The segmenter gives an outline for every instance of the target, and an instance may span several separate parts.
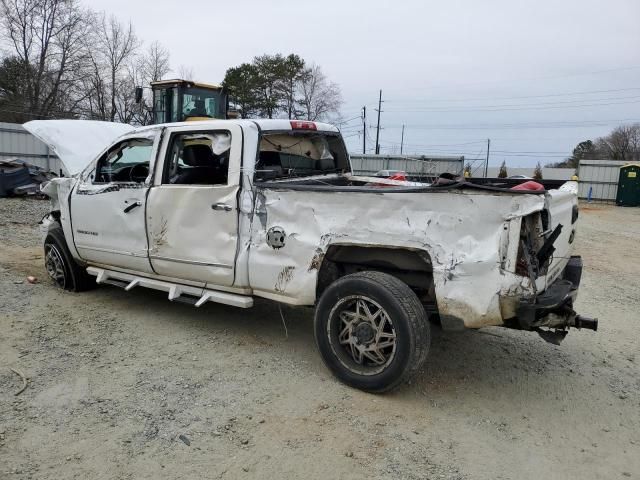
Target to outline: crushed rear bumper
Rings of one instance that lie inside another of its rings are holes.
[[[572,256],[559,279],[558,279],[543,292],[539,294],[534,298],[524,298],[520,300],[517,310],[517,328],[525,330],[537,330],[546,340],[550,340],[542,333],[550,333],[540,329],[546,328],[564,331],[563,338],[569,327],[582,328],[597,330],[598,320],[578,315],[572,307],[577,295],[582,273],[582,260],[580,256]]]

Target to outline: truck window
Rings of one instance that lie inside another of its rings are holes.
[[[195,117],[205,117],[216,118],[217,114],[219,97],[219,92],[210,92],[204,89],[190,88],[183,96],[183,105],[182,118]]]
[[[213,132],[215,133],[179,134],[173,134],[163,177],[163,184],[184,185],[226,185],[227,181],[231,140],[230,132]]]
[[[149,173],[149,164],[153,148],[153,141],[149,139],[128,139],[116,145],[101,157],[97,164],[94,183],[130,182],[139,183],[144,183]]]
[[[256,181],[283,178],[296,178],[342,171],[348,164],[347,155],[342,141],[339,136],[323,133],[306,133],[293,132],[289,133],[264,134],[261,138],[259,157],[256,167],[255,177]]]

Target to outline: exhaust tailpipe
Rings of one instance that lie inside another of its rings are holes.
[[[579,329],[583,328],[592,330],[597,332],[598,322],[598,318],[591,318],[579,315],[576,315],[573,326]]]

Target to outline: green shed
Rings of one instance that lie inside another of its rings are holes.
[[[616,205],[623,206],[640,206],[640,164],[636,163],[632,163],[620,167],[620,171],[618,187],[616,199]]]

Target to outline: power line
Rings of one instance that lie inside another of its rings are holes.
[[[344,139],[351,138],[357,136],[359,137],[362,132],[363,131],[358,131],[353,133],[352,133],[348,135],[343,135],[342,138]]]
[[[412,109],[389,109],[388,112],[426,112],[443,113],[456,112],[460,113],[471,112],[488,112],[509,111],[532,110],[560,109],[571,108],[580,108],[629,104],[640,103],[640,96],[634,96],[630,97],[622,97],[614,99],[602,99],[602,101],[608,100],[626,100],[607,103],[599,103],[581,104],[573,105],[576,101],[531,104],[509,105],[497,106],[499,105],[485,106],[476,106],[469,108],[462,107],[460,108],[438,108]],[[592,101],[601,101],[597,98]]]
[[[476,141],[466,142],[461,143],[443,144],[406,144],[409,145],[416,145],[429,147],[448,146],[463,146],[476,144],[483,143],[486,141],[484,140],[480,140]],[[396,142],[388,141],[385,143],[398,143]]]
[[[640,65],[628,66],[594,71],[580,72],[570,74],[554,75],[508,79],[495,81],[489,80],[470,83],[454,84],[449,83],[445,85],[426,85],[422,87],[409,88],[405,88],[405,90],[424,90],[443,89],[455,87],[456,88],[468,86],[497,84],[524,82],[538,80],[568,78],[592,75],[597,75],[607,73],[640,69]]]
[[[335,124],[336,126],[343,125],[352,121],[357,120],[355,119],[360,119],[361,117],[359,114],[358,116],[351,118],[347,120],[342,121]]]
[[[568,152],[556,155],[536,154],[538,153],[521,154],[517,153],[505,152],[499,154],[511,157],[526,157],[547,158],[551,159],[566,158],[570,156],[572,152]],[[476,156],[478,152],[470,151],[442,150],[427,149],[422,154],[426,155],[430,153],[433,153],[437,155],[462,156]],[[397,144],[395,145],[388,145],[387,148],[397,148]],[[499,153],[497,150],[492,153]]]
[[[414,129],[422,129],[445,130],[458,129],[462,130],[483,129],[503,129],[558,128],[573,128],[583,126],[590,126],[594,127],[603,126],[607,126],[620,123],[633,123],[640,122],[638,119],[622,119],[620,120],[606,120],[584,121],[551,122],[537,123],[516,123],[494,124],[443,124],[421,125],[412,125],[407,128]],[[391,125],[386,128],[401,128],[401,125]]]
[[[515,96],[507,97],[495,97],[491,98],[483,97],[461,98],[455,99],[431,99],[417,100],[413,99],[401,100],[386,100],[386,102],[393,103],[408,103],[427,102],[432,103],[455,102],[463,102],[479,100],[491,101],[512,100],[534,98],[543,98],[569,96],[584,95],[621,92],[626,91],[635,91],[640,90],[640,87],[634,87],[628,88],[603,90],[599,90],[576,92],[570,92],[536,95]]]
[[[492,150],[492,153],[524,156],[539,155],[552,157],[556,157],[559,155],[567,155],[567,151],[530,151],[508,150]],[[447,153],[445,152],[452,152],[457,154],[474,155],[473,151],[449,149],[445,149],[431,148],[427,145],[410,143],[410,144],[405,143],[406,146],[426,148],[429,148],[430,151]],[[398,146],[399,142],[386,141],[382,143]],[[485,140],[483,143],[488,141]]]
[[[405,143],[405,145],[412,146],[425,147],[435,151],[451,151],[451,149],[446,149],[430,148],[436,146],[461,146],[481,143],[485,144],[486,140],[481,141],[472,142],[465,144],[454,144],[446,145],[442,144],[438,145],[431,144],[427,144]],[[565,154],[565,151],[526,151],[516,150],[518,151],[510,150],[492,150],[493,153],[504,153],[508,154],[512,153],[525,154]],[[398,145],[400,144],[398,142],[390,141],[386,141],[382,143]]]

